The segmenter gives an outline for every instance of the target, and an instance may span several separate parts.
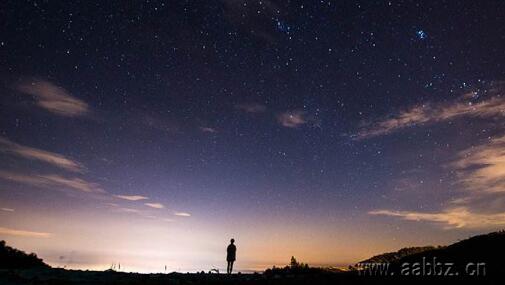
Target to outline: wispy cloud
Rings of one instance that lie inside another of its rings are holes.
[[[98,184],[94,183],[78,178],[67,178],[57,175],[39,175],[38,177],[47,181],[51,184],[56,186],[65,187],[85,192],[92,192],[103,193],[104,191]]]
[[[122,208],[117,208],[117,210],[121,212],[132,213],[140,213],[140,211],[136,209],[128,208],[120,207]]]
[[[20,92],[34,96],[38,106],[52,113],[63,116],[72,117],[85,116],[89,111],[89,107],[87,103],[74,97],[66,90],[48,81],[35,79],[26,81],[16,86],[16,90],[20,91]]]
[[[478,213],[470,211],[468,208],[464,207],[450,208],[440,212],[427,213],[412,211],[402,211],[380,210],[370,211],[369,214],[374,215],[381,215],[399,217],[405,220],[414,221],[427,221],[441,224],[445,229],[462,228],[467,228],[474,229],[496,227],[505,225],[505,212],[497,213]]]
[[[0,179],[12,181],[28,185],[39,187],[47,187],[63,189],[70,189],[84,192],[93,193],[105,193],[104,189],[101,189],[99,185],[79,178],[67,178],[62,176],[56,175],[39,175],[35,174],[31,175],[24,174],[4,171],[0,171]]]
[[[149,219],[159,219],[163,221],[163,219],[153,215],[147,210],[143,209],[139,209],[127,207],[122,207],[116,204],[110,203],[106,205],[110,206],[113,212],[132,214],[139,217]],[[162,209],[165,207],[161,204],[157,203],[145,203],[146,206],[151,207],[157,209]]]
[[[399,217],[405,220],[434,222],[441,225],[445,228],[488,228],[501,226],[505,225],[505,212],[501,211],[502,207],[496,207],[496,203],[501,203],[497,197],[502,197],[505,192],[505,135],[492,139],[481,145],[470,148],[459,153],[456,160],[447,166],[457,174],[456,179],[456,183],[462,186],[462,191],[459,192],[464,196],[449,201],[451,206],[436,212],[427,213],[414,211],[394,211],[385,209],[370,211],[369,214]]]
[[[115,197],[126,200],[132,201],[136,201],[149,199],[148,197],[137,195],[114,195],[114,197]]]
[[[14,212],[15,210],[11,208],[0,208],[0,210],[8,212]]]
[[[390,134],[395,131],[409,127],[440,122],[449,120],[464,116],[484,118],[505,117],[505,98],[499,95],[474,103],[468,100],[473,93],[469,93],[461,97],[460,100],[450,103],[430,104],[426,104],[415,106],[392,117],[373,124],[366,124],[358,133],[355,137],[357,139],[364,139],[377,136]],[[493,92],[498,91],[495,88]]]
[[[296,128],[306,123],[305,114],[303,111],[297,110],[293,110],[291,111],[287,111],[282,113],[277,116],[277,119],[280,124],[285,127],[292,128]]]
[[[157,209],[161,209],[164,208],[164,205],[160,203],[145,203],[143,204],[149,207]]]
[[[26,146],[21,145],[0,136],[0,152],[4,152],[32,160],[36,160],[41,161],[66,170],[74,172],[83,172],[84,168],[81,164],[62,155]]]
[[[458,177],[458,182],[467,189],[472,191],[476,194],[501,192],[505,194],[505,135],[492,139],[488,142],[482,145],[468,149],[459,153],[459,159],[450,165],[457,171]]]
[[[255,103],[241,103],[243,104],[239,104],[235,105],[235,108],[244,112],[249,113],[261,113],[266,111],[266,106],[261,104]]]
[[[217,133],[217,130],[215,128],[207,127],[200,127],[200,130],[205,133]]]
[[[8,228],[0,227],[0,234],[10,235],[15,236],[25,237],[42,238],[48,238],[52,236],[52,234],[50,233],[21,230],[12,229]]]
[[[184,217],[190,217],[191,215],[190,213],[184,212],[175,212],[174,215]]]

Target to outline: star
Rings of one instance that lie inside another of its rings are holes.
[[[277,20],[276,22],[276,26],[277,30],[286,34],[289,35],[291,31],[291,27],[287,24],[284,22],[280,20]]]
[[[416,35],[418,39],[423,40],[427,39],[428,36],[426,32],[422,30],[418,30],[417,32],[416,30]]]

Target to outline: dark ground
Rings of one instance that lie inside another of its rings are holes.
[[[82,285],[87,284],[108,285],[121,284],[130,285],[187,284],[406,284],[410,285],[417,284],[505,284],[503,279],[484,277],[417,277],[413,276],[409,277],[380,277],[360,276],[355,273],[332,273],[312,275],[272,275],[268,276],[264,274],[234,274],[230,276],[223,274],[203,274],[195,273],[185,274],[181,273],[159,274],[144,274],[113,272],[81,271],[75,271],[59,269],[32,269],[28,270],[0,270],[0,284],[7,285],[41,284],[45,285],[56,284],[77,284]]]

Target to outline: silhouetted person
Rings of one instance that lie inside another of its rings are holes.
[[[227,273],[230,274],[232,273],[233,268],[233,264],[236,258],[236,247],[234,244],[235,239],[234,241],[233,237],[230,241],[230,245],[228,245],[227,250],[227,264],[228,262],[227,269]]]

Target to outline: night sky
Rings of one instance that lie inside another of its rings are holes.
[[[258,270],[288,263],[291,256],[314,265],[347,265],[376,254],[406,246],[447,244],[468,236],[505,228],[505,1],[249,1],[245,0],[181,1],[15,1],[0,3],[0,238],[9,244],[36,253],[53,266],[102,270],[120,262],[125,271],[159,272],[164,270],[191,271],[225,267],[226,247],[230,238],[237,239],[237,270]]]

